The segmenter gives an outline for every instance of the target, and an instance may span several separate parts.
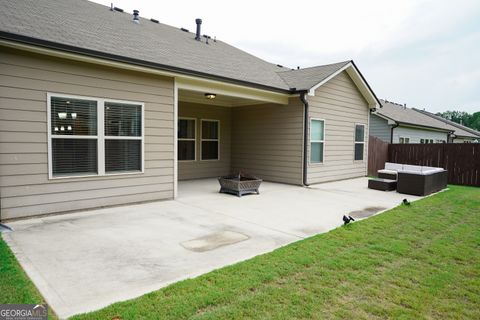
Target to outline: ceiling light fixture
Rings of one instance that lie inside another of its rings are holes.
[[[216,94],[210,93],[205,93],[205,98],[211,100],[215,99],[216,98]]]

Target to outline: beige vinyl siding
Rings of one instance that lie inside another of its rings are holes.
[[[173,79],[107,68],[81,63],[12,51],[2,48],[0,55],[0,186],[2,219],[6,219],[136,202],[164,199],[173,198],[173,157],[174,153],[173,120]],[[47,92],[123,100],[136,101],[145,103],[145,172],[141,174],[91,177],[81,177],[48,180],[47,127]]]
[[[257,176],[265,180],[298,185],[302,183],[303,106],[298,98],[291,98],[288,106],[271,104],[237,107],[233,109],[232,154],[232,170],[240,170]]]
[[[179,117],[196,118],[196,161],[178,161],[178,176],[179,180],[196,179],[201,178],[218,177],[223,175],[227,175],[230,171],[231,165],[231,121],[232,113],[231,108],[185,102],[179,102],[178,111]],[[220,120],[220,147],[219,160],[209,160],[201,161],[201,151],[200,147],[201,141],[201,119],[216,120]]]
[[[307,179],[309,184],[365,176],[367,168],[367,145],[369,128],[368,123],[369,111],[367,103],[355,85],[346,72],[343,72],[338,75],[317,89],[314,96],[308,96],[309,108],[309,118],[315,118],[325,120],[324,155],[323,163],[319,164],[310,164],[310,144],[308,144],[308,160]],[[355,128],[356,123],[365,125],[365,134],[364,157],[364,161],[354,161],[354,150]]]

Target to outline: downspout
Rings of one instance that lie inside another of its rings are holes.
[[[306,91],[300,93],[300,99],[302,102],[304,106],[304,116],[303,149],[303,177],[302,182],[303,186],[308,186],[307,179],[307,172],[308,160],[307,156],[308,146],[307,142],[308,140],[308,123],[309,105],[306,99]]]
[[[394,123],[396,124],[392,125],[391,130],[391,136],[390,143],[393,144],[393,133],[394,129],[398,127],[399,125],[398,123]]]

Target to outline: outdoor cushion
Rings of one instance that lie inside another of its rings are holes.
[[[396,170],[380,169],[382,170],[378,170],[378,173],[382,173],[393,174],[395,174],[396,176],[397,172]]]
[[[401,170],[403,171],[399,171],[402,173],[414,175],[422,175],[422,172],[421,171],[411,170]]]
[[[385,164],[385,168],[386,170],[401,171],[403,167],[403,165],[402,164],[386,162]]]
[[[441,168],[432,168],[434,169],[424,170],[423,169],[422,174],[429,175],[427,174],[432,174],[434,173],[443,171],[443,169]]]
[[[422,171],[422,167],[421,166],[413,165],[403,165],[403,170],[401,171],[405,172],[408,171],[409,173],[412,172],[420,173]]]

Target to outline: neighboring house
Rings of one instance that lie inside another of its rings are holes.
[[[452,127],[443,122],[439,121],[406,106],[397,103],[381,100],[382,107],[371,113],[370,118],[370,127],[369,134],[389,143],[443,143],[448,142],[454,131]]]
[[[67,0],[1,1],[0,24],[0,174],[1,218],[7,219],[122,204],[176,198],[179,180],[214,177],[241,170],[269,181],[303,185],[367,175],[367,152],[369,113],[380,104],[353,61],[295,70],[272,64],[218,40],[200,35],[201,21],[197,21],[197,32],[193,33],[87,1]]]
[[[445,123],[452,128],[454,132],[450,138],[450,142],[457,143],[465,143],[480,142],[480,132],[468,127],[462,125],[444,118],[435,114],[431,113],[427,111],[414,108],[414,110],[438,120]]]

